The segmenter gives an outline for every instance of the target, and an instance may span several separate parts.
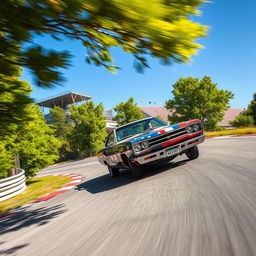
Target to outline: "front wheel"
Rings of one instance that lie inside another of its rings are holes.
[[[135,178],[139,178],[142,177],[143,174],[142,169],[141,167],[134,164],[130,162],[129,163],[129,168]]]
[[[119,174],[119,169],[115,168],[112,167],[108,165],[108,169],[111,177],[115,177],[119,175],[120,173]]]
[[[197,146],[196,146],[189,148],[187,152],[186,151],[186,156],[191,160],[193,160],[199,157],[199,151]]]

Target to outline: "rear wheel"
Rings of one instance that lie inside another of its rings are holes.
[[[186,156],[191,160],[193,160],[199,157],[199,151],[197,146],[193,146],[195,147],[192,147],[189,149],[188,150],[186,153]]]
[[[111,177],[115,177],[119,175],[120,173],[119,174],[119,169],[118,168],[114,168],[108,165],[108,169]]]

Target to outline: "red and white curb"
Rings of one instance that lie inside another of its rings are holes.
[[[29,203],[14,209],[4,213],[0,214],[0,218],[6,217],[12,215],[21,211],[27,208],[32,207],[35,205],[41,204],[42,203],[56,196],[72,189],[82,182],[82,177],[81,175],[73,174],[64,174],[62,175],[44,175],[47,176],[64,176],[71,177],[71,181],[67,184],[63,186],[63,187],[48,195],[42,197]],[[45,177],[43,176],[42,176],[40,177]]]

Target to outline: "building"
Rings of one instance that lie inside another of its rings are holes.
[[[229,122],[234,120],[236,116],[237,116],[244,110],[235,108],[232,108],[228,109],[225,113],[223,120],[217,124],[221,127],[230,128],[231,126]]]
[[[58,106],[64,110],[66,114],[66,116],[69,116],[70,115],[69,108],[70,105],[78,104],[80,102],[87,101],[91,99],[91,96],[71,91],[67,91],[67,92],[62,93],[36,102],[35,104],[39,105],[42,111],[44,112],[46,107],[48,109]],[[49,123],[50,115],[51,114],[45,114],[45,116],[44,116],[47,123]]]
[[[91,99],[92,99],[92,97],[84,94],[71,91],[68,91],[63,93],[41,100],[36,102],[37,105],[39,105],[42,111],[45,112],[45,108],[49,109],[54,107],[57,106],[61,107],[65,112],[67,117],[71,116],[70,115],[69,106],[80,103],[81,102],[85,102]],[[106,127],[108,132],[109,132],[114,129],[117,125],[117,123],[116,122],[112,120],[113,116],[113,111],[111,110],[107,110],[103,112],[106,117]],[[50,115],[49,113],[44,116],[47,123],[50,123]]]
[[[145,118],[148,117],[152,116],[154,117],[158,117],[164,121],[167,122],[168,120],[168,116],[172,114],[172,112],[168,111],[165,107],[159,106],[139,106]]]
[[[159,106],[139,106],[145,118],[146,117],[151,117],[149,116],[159,117],[164,121],[168,121],[168,116],[173,114],[172,113],[172,112],[167,110],[165,107]],[[235,117],[239,115],[243,110],[234,108],[229,108],[225,113],[224,117],[222,121],[218,123],[219,126],[227,128],[230,128],[231,126],[229,122],[235,119]]]
[[[89,96],[79,93],[71,91],[67,91],[67,92],[50,97],[36,102],[36,104],[40,106],[40,107],[44,112],[44,108],[53,108],[54,106],[58,106],[65,110],[68,110],[68,106],[71,105],[76,104],[79,102],[86,101],[91,99],[91,96]]]
[[[113,129],[117,127],[118,125],[116,121],[113,121],[114,113],[113,115],[113,111],[111,108],[110,110],[106,110],[104,111],[104,115],[106,118],[106,128],[108,133],[110,133]]]

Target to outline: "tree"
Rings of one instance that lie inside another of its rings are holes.
[[[242,113],[248,116],[251,116],[252,117],[254,121],[254,125],[256,126],[256,93],[254,93],[253,98],[253,99],[249,105],[248,106],[247,110],[246,110]]]
[[[52,164],[59,158],[58,151],[60,145],[59,141],[55,138],[52,130],[46,123],[43,116],[38,106],[34,105],[30,105],[30,111],[33,115],[33,120],[28,122],[26,126],[19,132],[17,137],[15,141],[16,146],[13,148],[15,153],[19,153],[21,167],[25,170],[26,176],[34,176],[37,172],[46,167]]]
[[[73,149],[79,152],[80,157],[83,156],[91,156],[97,154],[100,149],[104,146],[104,142],[107,135],[105,118],[103,114],[104,109],[102,104],[95,106],[92,100],[79,106],[72,105],[70,110],[71,112],[71,119],[73,123],[73,129],[71,135],[71,142]]]
[[[58,139],[61,144],[59,151],[60,156],[61,156],[64,160],[68,152],[71,152],[70,142],[69,141],[69,137],[72,131],[72,127],[69,120],[67,120],[66,114],[64,110],[58,106],[56,106],[50,110],[50,119],[51,127],[54,131],[54,136]]]
[[[7,176],[7,170],[11,169],[13,167],[14,163],[14,158],[12,154],[6,149],[7,143],[7,141],[2,138],[0,142],[0,178],[8,177]]]
[[[37,85],[48,87],[63,81],[58,68],[68,68],[70,54],[66,52],[59,52],[45,49],[42,45],[38,45],[37,36],[43,36],[48,35],[57,40],[61,40],[65,37],[80,41],[86,49],[86,62],[102,65],[113,71],[115,67],[109,51],[111,47],[121,47],[123,51],[131,53],[137,61],[137,69],[148,65],[146,56],[158,57],[163,63],[168,64],[174,61],[185,62],[189,60],[191,55],[195,54],[200,45],[194,42],[197,38],[205,35],[206,27],[192,21],[190,16],[199,14],[198,8],[204,0],[174,0],[170,1],[148,0],[146,4],[140,0],[129,1],[123,0],[105,0],[99,1],[85,0],[2,0],[0,10],[0,56],[0,70],[3,75],[12,76],[18,67],[28,68],[34,76]]]
[[[136,106],[134,102],[134,98],[130,97],[127,102],[122,102],[115,106],[114,111],[118,112],[117,113],[113,120],[117,121],[119,125],[121,125],[135,121],[143,118],[144,117],[142,111]]]
[[[27,121],[30,119],[28,109],[28,105],[33,101],[29,97],[30,91],[31,93],[31,88],[29,84],[25,81],[19,79],[20,71],[18,71],[13,73],[13,76],[7,76],[0,74],[0,137],[7,135],[13,132],[18,126],[22,126]]]
[[[230,124],[235,127],[252,127],[254,124],[254,120],[252,116],[248,116],[242,113],[240,115],[236,116],[234,120],[229,122],[231,123]]]
[[[53,136],[53,131],[45,122],[43,115],[40,111],[38,106],[30,104],[28,107],[28,110],[31,116],[31,120],[26,122],[24,126],[18,128],[11,134],[3,138],[0,142],[0,162],[6,162],[5,166],[1,167],[2,171],[6,173],[8,169],[14,166],[14,162],[13,158],[14,154],[19,154],[21,167],[25,170],[26,177],[33,176],[39,171],[43,168],[49,165],[54,163],[54,161],[58,159],[58,151],[60,144],[58,140]]]
[[[229,102],[235,95],[230,91],[225,90],[221,90],[217,88],[217,84],[212,82],[210,77],[204,76],[201,80],[192,77],[184,78],[179,79],[173,86],[173,99],[166,101],[166,108],[175,112],[168,118],[172,122],[178,122],[196,118],[199,118],[205,122],[206,129],[214,129],[218,122],[222,120],[224,116],[225,111],[229,108]]]
[[[66,117],[65,111],[60,107],[58,106],[56,106],[50,109],[50,118],[49,120],[51,124],[54,131],[55,136],[59,138],[65,136],[69,131],[71,127]]]

